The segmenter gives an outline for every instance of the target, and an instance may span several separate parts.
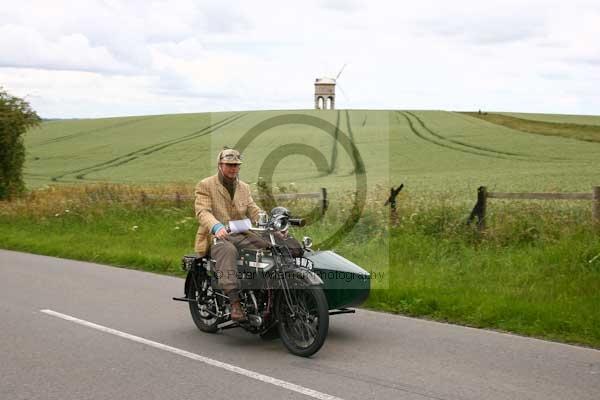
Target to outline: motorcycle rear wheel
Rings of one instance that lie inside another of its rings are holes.
[[[222,320],[208,312],[211,311],[216,314],[218,311],[218,305],[214,301],[212,305],[203,302],[202,299],[203,294],[202,287],[204,285],[210,285],[210,281],[208,277],[198,277],[198,279],[188,279],[188,288],[186,288],[187,297],[198,300],[196,302],[190,301],[189,303],[190,313],[195,324],[201,331],[209,333],[215,333],[218,329],[218,325]]]
[[[323,345],[328,332],[329,319],[328,304],[323,290],[319,287],[306,287],[299,289],[290,289],[290,296],[293,310],[291,310],[283,295],[279,296],[278,307],[278,328],[281,339],[286,348],[293,354],[304,357],[308,357],[316,353]]]

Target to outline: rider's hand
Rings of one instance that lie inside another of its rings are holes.
[[[275,232],[275,236],[281,240],[286,240],[288,237],[288,230],[284,230],[286,231],[281,231]]]
[[[225,240],[228,238],[229,234],[226,229],[227,228],[222,227],[214,236],[221,240]]]

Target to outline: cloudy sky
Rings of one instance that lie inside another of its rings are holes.
[[[313,108],[314,78],[322,76],[335,76],[344,64],[348,64],[338,82],[344,93],[338,93],[338,108],[484,110],[600,115],[600,4],[597,0],[543,1],[374,1],[315,0],[287,2],[277,1],[117,1],[5,0],[0,8],[0,85],[12,94],[25,97],[43,118],[91,117],[238,110]]]

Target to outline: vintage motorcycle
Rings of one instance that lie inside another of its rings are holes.
[[[184,291],[186,297],[174,297],[173,300],[188,302],[193,321],[201,331],[212,333],[220,330],[240,327],[266,340],[280,338],[287,349],[295,355],[309,357],[318,351],[324,343],[328,332],[330,315],[355,312],[350,307],[362,303],[370,293],[370,274],[355,264],[331,251],[311,251],[312,241],[309,237],[304,237],[300,254],[280,240],[276,240],[277,232],[286,231],[289,226],[304,226],[304,220],[292,218],[285,208],[277,206],[278,212],[261,213],[257,227],[248,229],[268,239],[271,245],[269,250],[241,250],[238,262],[238,277],[240,281],[240,300],[248,321],[235,322],[230,319],[230,306],[229,299],[220,287],[214,261],[210,257],[193,254],[182,257],[182,267],[187,273]]]

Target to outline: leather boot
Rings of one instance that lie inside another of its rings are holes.
[[[239,300],[237,300],[231,302],[231,320],[239,322],[244,321],[246,321],[246,317],[243,311]]]

